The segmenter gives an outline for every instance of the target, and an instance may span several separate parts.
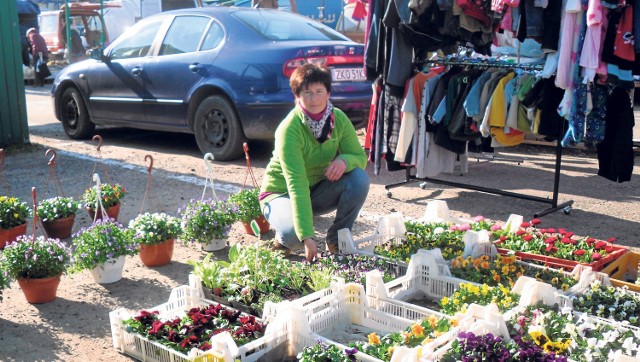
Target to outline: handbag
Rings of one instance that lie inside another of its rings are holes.
[[[47,77],[51,76],[51,73],[46,63],[47,62],[42,61],[42,57],[39,57],[35,69],[41,79],[47,78]]]

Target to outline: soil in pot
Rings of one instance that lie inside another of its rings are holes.
[[[75,220],[75,215],[64,218],[56,219],[49,221],[43,221],[42,224],[44,230],[48,237],[51,238],[65,239],[71,237],[73,225]]]
[[[139,248],[139,255],[141,260],[145,266],[150,267],[157,267],[166,265],[170,263],[173,255],[174,245],[174,239],[172,238],[158,244],[151,244],[149,245],[141,244]]]
[[[26,233],[27,223],[8,229],[0,229],[0,250],[4,249],[4,248],[7,243],[15,241],[20,235],[24,235]]]
[[[106,213],[108,217],[117,221],[120,210],[120,203],[117,204],[112,206],[105,209]],[[98,212],[97,217],[96,216],[96,212],[95,210],[91,208],[87,208],[88,213],[91,219],[91,220],[98,219],[102,219],[102,211]]]

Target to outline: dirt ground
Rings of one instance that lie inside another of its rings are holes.
[[[65,194],[79,198],[90,183],[94,168],[100,172],[102,180],[120,183],[128,189],[119,220],[126,223],[140,212],[147,183],[147,165],[145,155],[152,155],[154,160],[151,185],[143,211],[173,213],[190,199],[201,197],[205,175],[202,158],[195,145],[193,136],[145,131],[114,129],[98,130],[105,140],[99,159],[95,143],[71,141],[65,136],[60,125],[54,122],[30,128],[32,146],[7,150],[4,168],[7,182],[0,181],[0,186],[12,194],[30,202],[31,187],[37,187],[39,199],[55,195],[54,181],[50,176],[44,151],[49,147],[57,150],[57,172]],[[152,307],[167,302],[172,288],[187,283],[191,268],[185,261],[204,257],[205,253],[198,246],[177,244],[171,265],[157,268],[145,268],[137,256],[127,258],[123,279],[115,284],[97,285],[88,272],[63,276],[56,301],[41,305],[29,305],[15,281],[4,293],[4,300],[0,305],[0,361],[126,361],[131,359],[117,352],[112,345],[108,312],[122,307],[132,310]],[[640,247],[640,163],[637,151],[632,182],[618,184],[597,176],[597,160],[592,150],[568,150],[563,157],[559,201],[574,200],[571,213],[556,212],[542,217],[544,227],[564,227],[579,235],[603,238],[616,237],[621,244]],[[494,220],[506,220],[511,213],[524,215],[526,221],[549,206],[543,203],[427,183],[422,190],[416,182],[393,189],[391,198],[387,197],[385,185],[404,180],[404,172],[383,172],[376,176],[368,164],[372,184],[370,195],[354,228],[356,238],[372,233],[379,216],[395,211],[412,218],[420,218],[431,199],[446,200],[454,216],[469,217],[481,215]],[[470,159],[469,172],[463,176],[443,174],[442,179],[551,198],[555,160],[554,147],[526,145],[506,150],[500,155],[523,157],[522,163]],[[245,159],[225,164],[214,164],[213,171],[218,194],[224,196],[242,187],[246,168]],[[255,177],[260,181],[271,152],[269,143],[250,144]],[[254,242],[256,238],[245,235],[241,225],[235,224],[229,243]],[[316,218],[316,229],[320,237],[332,221],[332,215]],[[83,210],[77,216],[73,232],[91,223],[87,213]]]

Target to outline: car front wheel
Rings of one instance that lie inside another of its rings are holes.
[[[95,126],[90,120],[86,106],[82,97],[77,89],[72,87],[65,90],[62,96],[60,108],[61,121],[65,132],[71,139],[83,139],[87,138],[93,133]]]
[[[204,99],[199,105],[195,113],[194,128],[194,132],[197,144],[203,154],[212,153],[215,160],[224,161],[235,159],[240,157],[243,153],[242,144],[247,141],[241,126],[236,113],[231,104],[224,98],[220,96],[211,96]]]

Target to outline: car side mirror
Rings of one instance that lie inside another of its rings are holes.
[[[91,58],[93,59],[102,61],[106,62],[110,59],[104,53],[104,49],[101,47],[97,47],[91,50]]]

